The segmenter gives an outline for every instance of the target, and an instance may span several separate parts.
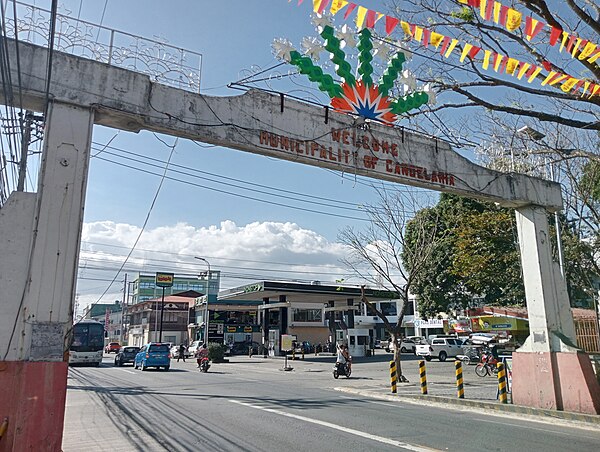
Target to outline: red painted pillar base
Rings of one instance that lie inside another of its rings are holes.
[[[6,361],[0,363],[0,423],[8,417],[8,429],[0,440],[0,452],[19,451],[60,451],[62,446],[68,364],[64,362],[42,362]]]
[[[600,385],[596,378],[588,355],[582,352],[573,353],[553,352],[514,352],[512,359],[512,399],[514,404],[544,409],[559,410],[590,414],[600,414]]]

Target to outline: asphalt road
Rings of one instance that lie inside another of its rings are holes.
[[[287,363],[295,370],[283,371],[284,360],[240,357],[232,359],[230,363],[213,365],[207,374],[200,373],[193,362],[172,362],[171,371],[135,370],[131,367],[113,368],[111,354],[100,368],[84,367],[69,368],[63,451],[333,451],[443,450],[456,451],[596,451],[600,442],[600,431],[566,425],[563,421],[537,422],[517,417],[507,417],[400,402],[371,399],[336,390],[340,387],[351,389],[386,385],[388,378],[387,361],[391,355],[354,364],[352,378],[334,380],[331,373],[333,358],[314,358]],[[431,363],[427,364],[433,380],[438,379],[440,389],[446,382],[438,374],[451,379],[454,371],[453,363]],[[487,392],[493,388],[493,382],[473,377],[473,382],[482,385],[479,389]],[[410,358],[405,371],[409,376],[416,372]],[[412,390],[417,384],[410,383],[405,389]]]

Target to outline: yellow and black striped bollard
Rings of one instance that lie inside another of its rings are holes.
[[[391,392],[395,394],[396,392],[397,394],[397,374],[396,365],[395,361],[390,361],[390,370],[391,388]]]
[[[425,395],[428,393],[427,386],[426,369],[424,360],[420,360],[419,363],[419,371],[421,394]]]
[[[459,360],[455,360],[456,385],[457,387],[457,397],[461,399],[464,399],[464,387],[462,367],[462,361]]]
[[[292,360],[296,360],[295,351],[295,349],[293,349],[292,352]]]
[[[498,375],[498,396],[500,403],[507,404],[507,393],[506,378],[506,374],[504,364],[499,362],[497,364],[498,372],[497,377]]]

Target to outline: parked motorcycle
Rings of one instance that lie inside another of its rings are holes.
[[[348,363],[335,362],[337,363],[334,365],[333,374],[334,378],[337,379],[341,376],[346,376],[346,378],[349,378],[351,373]]]
[[[199,359],[198,358],[200,371],[206,373],[210,367],[210,362],[208,357],[203,357]]]

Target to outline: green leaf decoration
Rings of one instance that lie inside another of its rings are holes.
[[[391,105],[392,112],[399,115],[408,111],[414,109],[418,108],[428,102],[429,98],[428,94],[424,92],[417,92],[404,97],[399,99]]]
[[[373,84],[372,78],[373,68],[371,62],[373,59],[371,52],[373,48],[371,40],[372,36],[370,31],[367,29],[363,29],[359,34],[359,38],[357,48],[359,52],[358,58],[360,65],[357,72],[362,75],[362,82],[367,86],[372,86]]]
[[[402,52],[398,52],[392,59],[389,63],[388,67],[382,77],[382,80],[379,86],[379,91],[383,96],[387,96],[402,69],[403,64],[406,60],[405,56]]]
[[[317,83],[320,90],[328,93],[330,97],[337,97],[342,91],[341,87],[335,83],[332,77],[328,74],[324,74],[322,69],[314,64],[312,60],[309,57],[303,56],[297,51],[293,51],[289,54],[291,58],[290,63],[297,67],[300,73],[306,75],[311,82]]]
[[[325,26],[321,34],[321,35],[326,41],[325,49],[331,53],[331,60],[336,66],[336,72],[344,81],[346,83],[350,85],[354,85],[356,81],[352,73],[352,68],[345,58],[346,57],[345,53],[341,48],[341,41],[334,35],[334,29],[330,26]]]

